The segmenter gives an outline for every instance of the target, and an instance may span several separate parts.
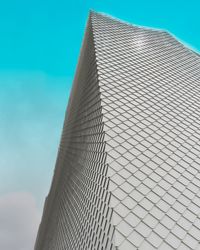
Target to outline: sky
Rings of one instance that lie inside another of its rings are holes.
[[[91,0],[8,0],[0,2],[0,113],[1,117],[0,122],[0,249],[9,250],[33,250],[36,235],[42,212],[44,200],[49,190],[54,168],[67,104],[72,84],[88,14],[90,9],[98,12],[102,12],[136,25],[163,29],[170,32],[188,46],[200,53],[200,0]]]

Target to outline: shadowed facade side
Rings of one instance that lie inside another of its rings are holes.
[[[46,200],[42,220],[38,234],[35,249],[44,249],[48,250],[52,249],[102,249],[114,249],[112,242],[113,236],[113,227],[111,223],[112,210],[109,206],[110,194],[108,191],[108,183],[109,179],[106,174],[108,167],[106,163],[105,142],[104,138],[105,134],[103,129],[102,112],[98,79],[91,21],[89,18],[78,67],[66,114],[61,141],[56,164],[55,172],[50,192]]]

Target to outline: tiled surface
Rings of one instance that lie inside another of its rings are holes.
[[[46,204],[46,208],[43,214],[43,218],[35,247],[38,250],[84,250],[107,249],[111,250],[115,249],[113,242],[113,234],[114,228],[111,222],[112,210],[109,205],[110,195],[107,187],[109,180],[106,174],[107,169],[106,158],[103,124],[102,120],[103,116],[101,110],[100,95],[97,76],[97,69],[95,61],[95,55],[90,21],[89,20],[80,63],[81,67],[78,68],[69,103],[58,155],[54,177],[51,189]]]
[[[68,108],[52,186],[46,204],[35,250],[59,249],[92,249],[144,250],[157,249],[200,249],[200,56],[185,47],[166,32],[133,26],[93,12],[90,17],[80,60]]]
[[[95,13],[92,18],[94,37],[101,95],[106,147],[108,154],[107,161],[109,165],[108,174],[110,178],[110,190],[114,201],[110,204],[113,208],[113,223],[115,227],[115,244],[120,250],[143,249],[177,249],[183,247],[187,249],[200,249],[200,227],[193,225],[200,222],[200,89],[200,62],[199,57],[181,44],[166,32],[142,28],[125,24]]]

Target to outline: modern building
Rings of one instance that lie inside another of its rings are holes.
[[[45,204],[42,221],[39,230],[34,250],[132,250],[136,249],[145,250],[157,249],[166,250],[200,249],[200,56],[186,47],[166,31],[135,26],[91,11],[89,18],[68,106],[53,179],[50,191]]]

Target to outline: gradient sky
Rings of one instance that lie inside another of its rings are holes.
[[[58,146],[61,134],[66,106],[71,87],[89,10],[93,10],[105,13],[134,24],[164,29],[169,31],[183,42],[198,52],[200,51],[200,0],[91,0],[47,0],[8,0],[0,2],[0,112],[1,116],[0,125],[0,249],[9,250],[32,250],[36,232],[42,211],[44,199],[48,192],[54,168]]]

